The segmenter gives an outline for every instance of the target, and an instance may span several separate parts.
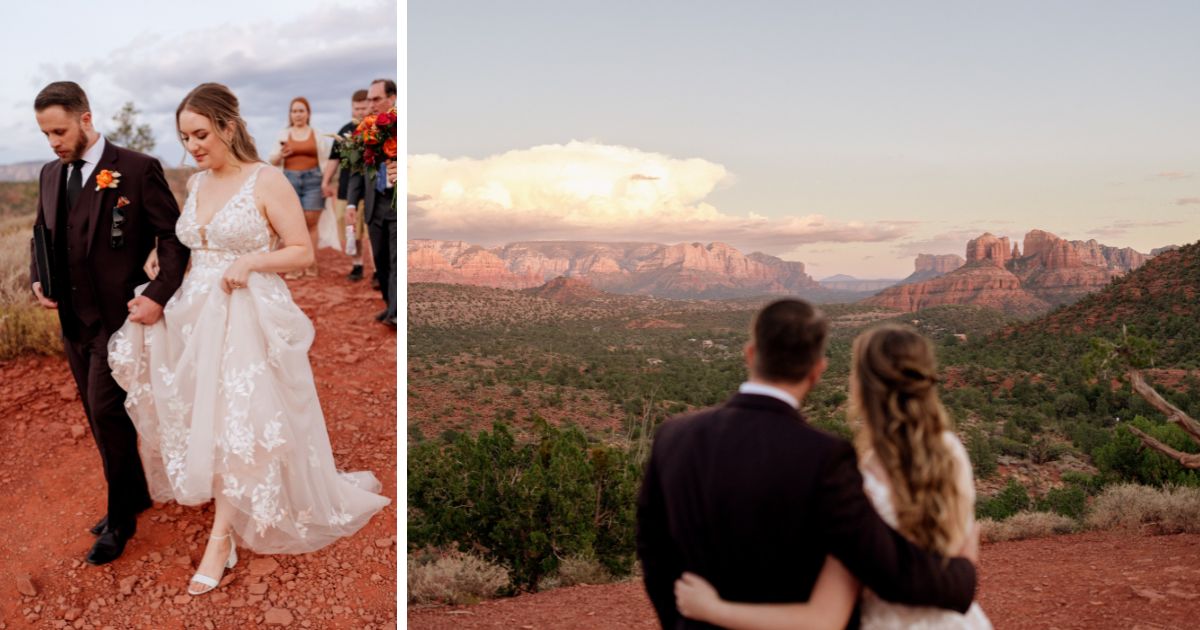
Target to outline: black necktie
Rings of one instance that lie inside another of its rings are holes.
[[[73,208],[77,200],[82,189],[82,167],[87,163],[83,160],[76,160],[71,163],[72,168],[67,181],[67,192],[68,209]]]

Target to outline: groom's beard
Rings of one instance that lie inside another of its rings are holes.
[[[64,163],[69,163],[82,158],[86,151],[88,143],[87,135],[80,128],[80,134],[75,144],[72,148],[71,155],[60,160]]]

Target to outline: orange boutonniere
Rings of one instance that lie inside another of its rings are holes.
[[[105,169],[99,172],[96,176],[96,192],[106,188],[117,188],[121,174],[118,172]]]
[[[124,196],[120,196],[117,202],[116,208],[121,208],[131,203],[129,199]]]

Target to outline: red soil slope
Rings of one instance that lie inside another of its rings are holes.
[[[105,511],[104,484],[100,461],[65,361],[57,357],[34,357],[0,363],[0,512],[6,519],[0,530],[0,628],[237,628],[278,625],[299,628],[396,628],[396,334],[371,318],[381,304],[366,280],[352,285],[343,279],[350,265],[334,251],[321,250],[322,276],[290,282],[296,300],[314,321],[318,333],[310,356],[339,469],[373,471],[393,503],[354,536],[303,556],[258,556],[246,551],[218,591],[194,598],[185,592],[212,519],[211,510],[160,504],[140,516],[138,531],[119,560],[99,568],[82,562],[94,539],[86,530]],[[18,577],[28,575],[36,595],[23,595]]]

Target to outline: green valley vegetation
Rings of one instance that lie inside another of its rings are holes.
[[[632,563],[633,499],[654,427],[673,415],[724,401],[745,378],[743,351],[753,313],[772,298],[713,301],[676,301],[634,296],[606,296],[582,303],[560,303],[521,292],[465,286],[409,284],[408,374],[410,455],[410,539],[413,547],[469,548],[508,570],[511,590],[534,589],[561,570],[562,558],[588,558],[615,576],[627,573]],[[980,307],[943,306],[916,313],[894,313],[863,305],[821,305],[832,323],[826,376],[805,401],[805,415],[818,427],[849,437],[847,387],[851,341],[868,327],[888,320],[908,324],[935,340],[941,364],[941,395],[971,456],[977,480],[979,516],[995,523],[1018,514],[1051,513],[1054,532],[1065,519],[1079,525],[1108,487],[1125,482],[1200,487],[1199,473],[1142,444],[1131,427],[1187,454],[1200,449],[1125,381],[1097,376],[1084,362],[1098,340],[1118,340],[1122,324],[1150,343],[1144,378],[1168,401],[1193,417],[1200,415],[1199,330],[1195,303],[1200,282],[1200,246],[1190,245],[1161,256],[1090,297],[1031,322],[1019,321]]]

